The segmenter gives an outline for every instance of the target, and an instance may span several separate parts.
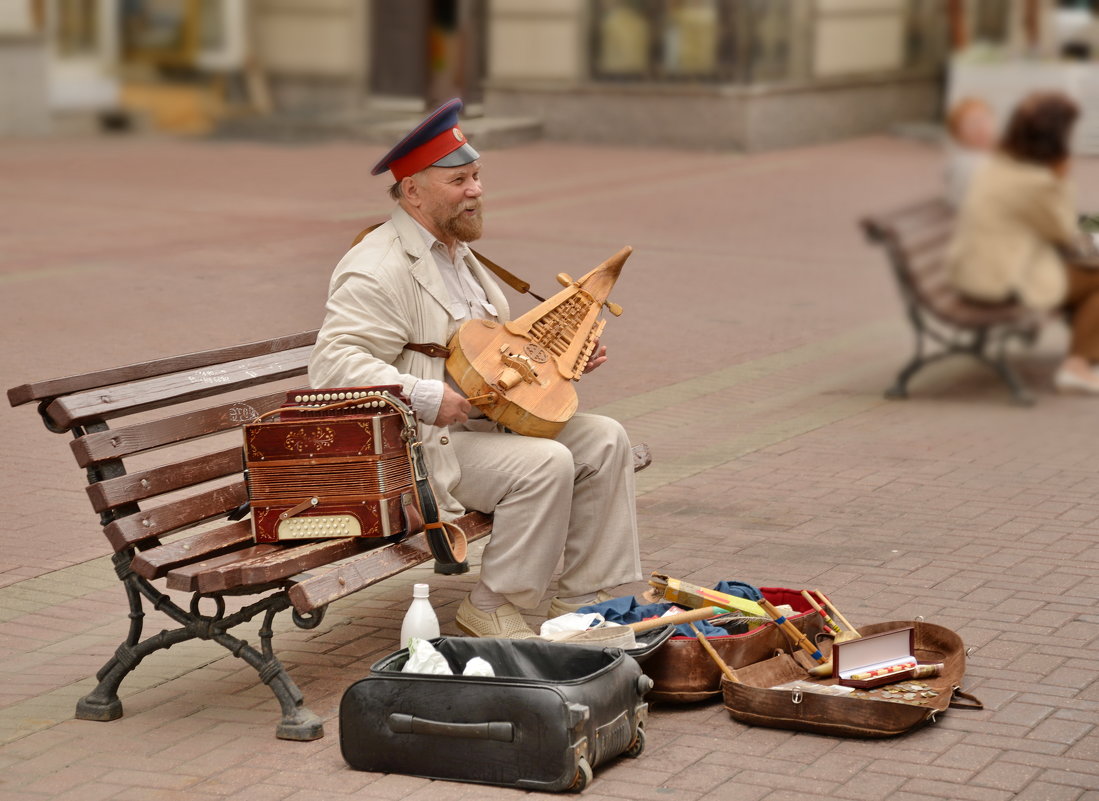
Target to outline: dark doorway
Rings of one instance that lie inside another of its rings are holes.
[[[461,96],[467,104],[480,102],[483,95],[482,85],[485,72],[485,0],[375,0],[372,4],[371,37],[371,93],[379,96],[422,99],[428,108],[454,96]]]

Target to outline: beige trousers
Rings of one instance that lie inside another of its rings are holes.
[[[480,582],[489,590],[503,596],[518,608],[531,609],[540,604],[560,560],[563,566],[558,581],[558,595],[572,597],[638,580],[641,575],[635,505],[635,490],[632,453],[627,434],[617,420],[597,415],[576,414],[554,440],[523,436],[503,431],[487,420],[471,420],[463,427],[451,426],[450,440],[462,472],[453,494],[467,509],[494,513],[493,532],[483,552]]]

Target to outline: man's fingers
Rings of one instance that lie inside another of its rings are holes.
[[[602,364],[607,361],[607,350],[606,346],[601,346],[589,360],[584,369],[585,373],[591,371]]]

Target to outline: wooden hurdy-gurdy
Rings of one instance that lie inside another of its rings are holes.
[[[413,475],[402,432],[406,424],[401,413],[382,400],[383,392],[400,401],[402,388],[396,386],[294,391],[287,394],[287,401],[278,411],[278,420],[264,420],[244,425],[245,449],[254,539],[258,542],[335,537],[399,537],[422,528],[415,501]],[[340,408],[330,408],[339,403],[347,404]]]
[[[553,438],[577,411],[578,399],[573,384],[581,377],[606,323],[599,315],[605,305],[616,317],[622,313],[621,307],[606,300],[632,250],[627,246],[577,281],[562,272],[556,278],[565,288],[524,315],[512,321],[471,320],[463,323],[451,339],[445,370],[472,403],[478,406],[487,417],[523,435]]]

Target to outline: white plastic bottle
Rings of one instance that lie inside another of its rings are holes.
[[[413,637],[428,640],[441,636],[438,620],[429,600],[429,585],[425,583],[415,583],[413,590],[413,600],[402,622],[399,647],[403,648],[408,646],[409,639]]]

